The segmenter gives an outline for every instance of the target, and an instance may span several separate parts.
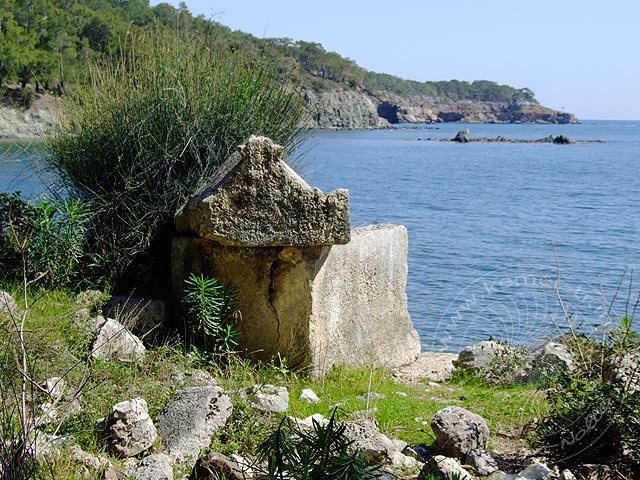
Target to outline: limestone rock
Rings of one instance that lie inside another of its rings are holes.
[[[90,454],[86,452],[78,445],[73,445],[69,447],[68,452],[72,460],[83,465],[86,475],[82,478],[97,478],[99,477],[98,473],[112,467],[111,462],[106,458]]]
[[[615,381],[619,387],[635,396],[640,395],[640,350],[635,350],[624,355],[617,366],[614,366]]]
[[[512,474],[504,476],[504,480],[557,480],[558,476],[554,471],[550,469],[544,464],[536,462],[528,466],[520,472],[516,474]]]
[[[176,372],[171,379],[184,388],[191,387],[214,386],[218,386],[218,381],[207,371],[199,369],[194,369],[196,370],[185,372]]]
[[[439,382],[446,381],[452,378],[455,368],[452,362],[458,358],[456,354],[441,352],[421,352],[415,362],[394,370],[393,375],[397,380],[408,383],[418,383],[426,379],[433,380]]]
[[[248,246],[309,246],[342,244],[350,242],[350,224],[348,192],[343,189],[326,194],[310,186],[282,161],[283,148],[265,137],[252,136],[245,145],[239,147],[239,152],[232,156],[221,166],[219,175],[208,186],[191,198],[176,215],[176,226],[179,233],[214,240],[225,245]]]
[[[427,462],[420,473],[418,480],[428,479],[430,474],[449,479],[454,478],[458,478],[458,480],[472,480],[473,477],[466,471],[456,459],[443,456],[444,455],[436,455]]]
[[[394,451],[392,455],[392,459],[391,463],[394,467],[401,468],[408,470],[415,470],[419,468],[422,464],[418,462],[415,458],[406,455],[398,451]]]
[[[166,319],[166,310],[164,301],[155,299],[149,299],[121,296],[114,296],[104,305],[103,309],[104,315],[111,318],[115,318],[132,331],[133,333],[142,337],[149,341],[160,336],[164,330]]]
[[[0,316],[16,315],[18,310],[16,301],[13,298],[8,292],[0,290]]]
[[[477,344],[465,347],[458,355],[458,359],[452,362],[456,368],[475,373],[481,373],[491,368],[497,357],[508,351],[512,347],[490,340],[480,342]]]
[[[394,368],[414,362],[421,351],[421,342],[408,314],[406,293],[408,237],[406,227],[399,225],[382,224],[353,229],[350,244],[333,246],[327,254],[319,259],[317,265],[318,269],[312,284],[312,301],[309,334],[314,374],[326,372],[334,365],[359,366],[365,364],[372,364],[384,368]]]
[[[52,377],[47,379],[44,386],[47,393],[52,401],[58,401],[62,398],[66,385],[64,378],[60,377]]]
[[[146,401],[140,397],[130,400],[121,402],[113,406],[112,411],[108,418],[97,422],[96,430],[111,452],[125,458],[135,456],[149,449],[157,438],[157,430],[148,414]]]
[[[390,439],[380,432],[374,422],[364,419],[357,420],[344,423],[346,427],[344,433],[347,438],[353,442],[349,447],[354,451],[358,451],[370,462],[382,464],[387,464],[392,463],[394,454],[396,450],[393,443]]]
[[[172,463],[170,458],[167,455],[160,453],[148,456],[141,460],[140,464],[133,475],[133,480],[174,480]]]
[[[115,319],[107,319],[99,328],[98,334],[92,348],[91,357],[108,361],[113,359],[132,361],[141,359],[145,356],[146,350],[141,340]],[[101,323],[97,320],[97,324]]]
[[[287,417],[301,430],[306,430],[314,428],[314,421],[320,425],[326,425],[330,421],[321,414],[317,413],[302,419],[294,417]]]
[[[306,106],[307,115],[306,124],[311,128],[318,129],[355,129],[378,128],[390,125],[380,114],[380,108],[376,103],[376,99],[358,91],[334,90],[318,93],[311,90],[305,90],[303,96]]]
[[[527,374],[533,380],[548,378],[562,372],[575,370],[575,359],[566,345],[554,342],[547,342],[536,355],[531,366],[531,371]]]
[[[198,459],[189,478],[193,480],[216,480],[222,478],[229,480],[244,480],[253,478],[252,471],[240,465],[231,459],[220,453],[211,452],[206,455]]]
[[[320,402],[319,398],[312,389],[303,389],[300,395],[300,399],[308,403],[312,404],[316,404]]]
[[[289,397],[288,391],[286,387],[278,387],[267,384],[262,385],[256,385],[242,389],[237,393],[250,405],[259,410],[270,413],[283,412],[288,409]]]
[[[180,459],[184,457],[197,458],[201,450],[209,446],[213,434],[225,425],[232,412],[232,403],[221,387],[213,386],[187,388],[179,391],[173,401],[167,405],[156,421],[158,431],[162,437],[164,451],[170,455]]]
[[[458,360],[453,362],[456,368],[468,371],[483,377],[489,384],[512,384],[526,380],[529,367],[529,352],[523,347],[515,347],[494,341],[484,341],[466,348],[458,354]]]
[[[480,416],[460,407],[451,406],[437,412],[432,421],[431,426],[435,434],[437,447],[443,454],[460,459],[465,459],[469,453],[475,450],[486,450],[489,437],[489,429],[486,421]]]
[[[499,468],[497,463],[489,451],[485,450],[473,450],[467,455],[466,464],[470,465],[480,476],[487,476],[498,470]]]

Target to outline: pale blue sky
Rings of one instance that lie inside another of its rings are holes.
[[[245,0],[185,0],[192,14],[203,14],[235,30],[241,30],[259,37],[288,37],[293,39],[319,42],[329,51],[334,51],[352,59],[364,68],[420,81],[457,79],[470,81],[484,79],[515,86],[532,88],[543,105],[574,113],[584,119],[640,119],[640,3],[636,0],[464,0],[352,1],[325,0],[321,2]],[[176,7],[179,0],[170,0]]]

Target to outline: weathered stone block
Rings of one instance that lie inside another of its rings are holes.
[[[239,147],[239,152],[229,158],[209,185],[189,200],[176,215],[176,226],[179,233],[216,241],[224,245],[247,246],[302,246],[343,244],[349,242],[350,226],[348,191],[340,188],[328,194],[311,187],[282,160],[283,148],[267,138],[251,136],[246,145]]]
[[[407,232],[405,227],[396,225],[378,225],[353,230],[349,245],[306,247],[274,247],[252,248],[228,246],[202,238],[175,238],[173,245],[173,291],[179,297],[183,291],[185,278],[192,272],[204,274],[235,285],[239,291],[239,307],[242,314],[238,326],[242,348],[260,358],[268,358],[278,353],[294,365],[312,366],[314,374],[320,374],[336,364],[353,365],[372,364],[388,367],[400,366],[414,361],[420,351],[420,341],[408,315],[406,294],[407,262]]]

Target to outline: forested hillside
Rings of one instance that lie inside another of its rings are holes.
[[[333,52],[327,52],[319,43],[283,38],[259,39],[249,34],[231,30],[217,22],[191,14],[183,2],[177,9],[165,2],[151,8],[146,0],[4,0],[0,9],[0,84],[19,83],[23,89],[30,84],[35,88],[52,88],[61,81],[69,85],[82,80],[91,59],[116,56],[127,44],[128,32],[138,29],[146,29],[156,26],[181,32],[185,35],[205,37],[212,47],[246,52],[248,56],[268,61],[282,77],[292,78],[297,84],[320,92],[342,87],[371,92],[385,91],[403,96],[423,95],[445,100],[467,100],[501,102],[535,102],[534,93],[525,88],[518,89],[488,81],[476,81],[472,83],[461,81],[426,82],[408,81],[394,76],[366,71],[353,61]]]

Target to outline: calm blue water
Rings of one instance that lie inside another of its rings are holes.
[[[556,332],[550,316],[566,327],[566,321],[546,277],[556,280],[556,268],[552,240],[555,244],[561,269],[560,292],[575,325],[588,333],[605,320],[600,284],[602,280],[607,309],[626,267],[640,271],[640,122],[586,122],[580,125],[442,125],[437,129],[405,129],[376,131],[318,132],[308,141],[313,144],[304,173],[309,183],[326,190],[344,186],[350,190],[352,226],[385,222],[406,224],[409,232],[409,276],[407,288],[410,312],[425,349],[457,351],[469,344],[493,337],[515,343],[528,343]],[[577,140],[597,139],[607,142],[563,146],[548,144],[463,144],[419,141],[428,137],[452,138],[458,130],[467,127],[474,137],[538,138],[564,133]],[[620,293],[610,316],[624,314],[628,292]]]
[[[626,267],[640,272],[640,122],[608,122],[586,121],[580,125],[447,125],[374,131],[314,132],[305,147],[312,147],[304,159],[303,175],[310,184],[326,190],[342,187],[349,188],[353,226],[387,222],[405,224],[409,232],[409,276],[407,290],[410,312],[425,349],[454,351],[491,336],[514,343],[529,343],[556,333],[551,316],[564,328],[563,313],[548,282],[556,279],[556,264],[551,241],[555,242],[561,270],[560,290],[567,310],[578,328],[591,333],[595,324],[602,323]],[[463,144],[419,141],[427,137],[452,138],[461,128],[469,128],[472,136],[532,139],[564,133],[577,140],[598,139],[606,142],[563,146],[544,144]],[[0,191],[20,188],[30,194],[43,188],[32,172],[30,153],[13,153],[13,158],[0,155]],[[628,282],[612,306],[611,317],[625,313],[627,302],[632,310],[637,296],[628,301]],[[635,277],[632,292],[638,293],[640,282]],[[600,282],[607,302],[603,308]]]

